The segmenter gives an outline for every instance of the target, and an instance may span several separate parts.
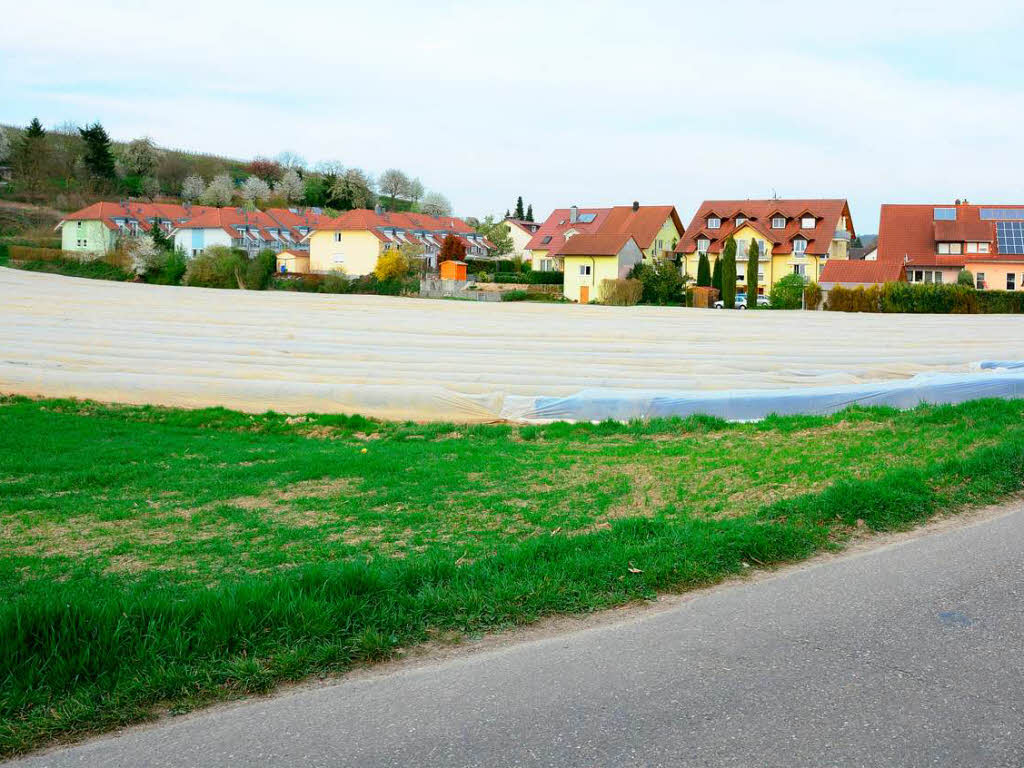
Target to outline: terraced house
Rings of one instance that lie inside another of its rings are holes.
[[[758,243],[758,293],[764,293],[785,275],[795,273],[817,282],[829,260],[848,259],[850,241],[856,236],[847,201],[843,199],[808,199],[790,200],[770,199],[766,200],[726,200],[704,201],[674,250],[684,259],[686,274],[696,276],[700,253],[707,254],[712,264],[721,256],[726,240],[731,236],[737,241],[737,290],[745,290],[747,271],[755,266],[748,263],[748,253],[751,241]]]
[[[576,206],[553,211],[529,241],[527,248],[533,269],[540,271],[563,271],[564,247],[571,238],[578,234],[629,235],[640,250],[642,260],[670,257],[683,233],[683,226],[675,207],[670,205],[642,206],[636,202],[629,206],[616,206],[609,208],[580,208]],[[611,241],[594,240],[603,244]]]
[[[212,246],[224,246],[244,249],[251,256],[266,248],[275,252],[309,250],[304,238],[317,226],[327,219],[319,209],[269,209],[263,211],[240,208],[213,208],[192,217],[178,225],[174,231],[175,245],[192,258]]]
[[[434,217],[418,213],[389,213],[378,207],[374,210],[360,209],[348,211],[335,218],[323,221],[308,237],[310,257],[310,271],[316,273],[342,271],[351,276],[359,276],[373,272],[379,257],[387,251],[408,244],[422,247],[421,259],[436,269],[438,255],[445,238],[451,233],[465,246],[467,259],[488,258],[494,245],[462,220],[454,217]]]
[[[957,200],[953,205],[882,205],[880,220],[877,261],[903,266],[909,282],[938,283],[954,283],[962,269],[970,270],[977,289],[1021,290],[1024,283],[1024,205],[975,205]]]
[[[55,227],[61,232],[62,250],[83,255],[99,256],[112,251],[116,246],[118,238],[124,235],[136,235],[150,232],[153,226],[159,226],[168,234],[195,216],[202,215],[218,209],[201,206],[185,206],[176,204],[148,203],[125,200],[118,203],[108,202],[98,202],[66,216]]]

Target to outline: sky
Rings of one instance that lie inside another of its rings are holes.
[[[703,199],[846,197],[858,232],[875,233],[882,202],[952,202],[1024,203],[1024,2],[883,0],[796,2],[792,0],[577,2],[430,2],[208,1],[199,8],[147,1],[0,0],[0,123],[24,124],[37,115],[46,126],[100,120],[115,139],[149,136],[160,145],[246,158],[292,151],[310,162],[333,160],[374,173],[397,166],[449,197],[459,215],[504,214],[521,194],[541,219],[554,207],[674,203],[686,224]]]

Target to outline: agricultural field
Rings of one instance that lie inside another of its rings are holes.
[[[0,664],[0,756],[228,698],[270,690],[280,682],[336,673],[428,643],[451,643],[558,613],[593,611],[803,558],[870,532],[910,526],[929,517],[1019,492],[1024,474],[1024,401],[989,400],[912,410],[852,409],[831,417],[775,417],[746,425],[705,418],[624,423],[524,425],[390,422],[333,414],[296,415],[104,405],[95,402],[6,396],[0,399]]]

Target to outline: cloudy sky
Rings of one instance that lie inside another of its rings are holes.
[[[450,197],[460,215],[503,213],[521,193],[540,217],[556,206],[640,202],[675,204],[686,222],[702,198],[849,197],[858,231],[876,232],[880,202],[1024,201],[1024,3],[1011,1],[861,0],[857,3],[738,0],[731,2],[484,2],[220,2],[183,7],[146,1],[42,0],[37,4],[0,0],[5,29],[0,45],[0,122],[22,124],[38,115],[45,125],[100,120],[119,140],[148,135],[160,144],[243,157],[291,150],[311,161],[334,160],[375,172],[400,166]]]

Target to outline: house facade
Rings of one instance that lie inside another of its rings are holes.
[[[454,217],[434,217],[416,213],[389,213],[379,209],[360,209],[348,211],[335,218],[324,221],[308,237],[311,273],[324,273],[342,271],[351,277],[372,273],[380,256],[389,250],[408,244],[423,247],[421,258],[433,268],[437,266],[437,259],[445,238],[449,235],[455,236],[465,248],[467,259],[487,258],[494,247],[492,243],[463,221]]]
[[[269,250],[279,253],[283,251],[308,251],[308,245],[304,239],[318,225],[327,219],[319,210],[282,209],[250,210],[243,208],[212,208],[177,225],[174,231],[175,246],[183,250],[188,257],[195,257],[214,245],[243,249],[250,257],[263,250]]]
[[[877,258],[879,262],[895,263],[904,267],[908,282],[947,283],[956,282],[962,269],[970,271],[977,289],[1021,291],[1024,283],[1024,205],[977,205],[957,201],[952,205],[883,205],[881,209]]]
[[[87,256],[99,256],[114,250],[120,237],[126,235],[137,235],[150,232],[154,226],[160,226],[166,234],[170,234],[179,226],[195,216],[216,210],[208,207],[158,203],[147,203],[125,200],[120,202],[98,202],[64,217],[54,228],[61,232],[62,250]]]
[[[634,266],[643,260],[644,254],[635,240],[629,233],[589,234],[572,236],[560,246],[559,255],[564,267],[563,294],[566,298],[583,304],[600,299],[602,281],[626,278]]]
[[[540,224],[536,222],[525,221],[512,218],[506,218],[502,221],[508,228],[513,247],[512,255],[517,258],[522,259],[528,259],[527,248],[530,241],[540,228]]]
[[[580,208],[576,205],[566,209],[556,209],[543,223],[525,247],[535,271],[557,271],[563,269],[562,249],[567,241],[581,234],[623,234],[631,236],[641,251],[643,259],[670,257],[685,229],[674,206],[643,206],[636,202],[631,205],[606,208]]]
[[[700,254],[707,254],[711,265],[721,256],[726,240],[731,236],[737,243],[737,290],[745,290],[747,271],[756,265],[748,264],[750,243],[757,242],[758,293],[766,293],[784,275],[795,273],[817,282],[829,260],[848,260],[850,242],[856,236],[847,201],[843,199],[810,199],[790,200],[770,199],[766,200],[726,200],[704,201],[675,248],[684,263],[685,273],[696,277]]]

